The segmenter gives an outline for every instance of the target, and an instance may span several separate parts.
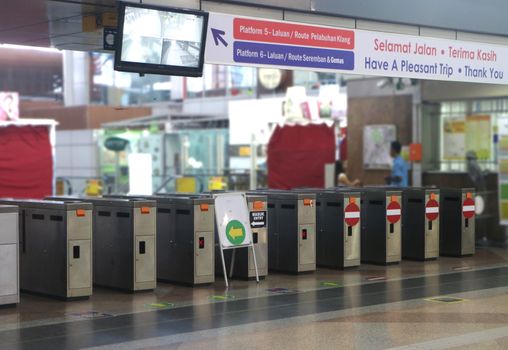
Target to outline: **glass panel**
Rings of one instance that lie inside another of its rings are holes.
[[[129,105],[147,103],[158,101],[169,101],[171,97],[171,77],[159,75],[147,75],[143,76],[133,73],[119,72],[114,70],[114,57],[112,54],[100,53],[91,53],[92,67],[92,91],[91,100],[93,103],[114,105]]]

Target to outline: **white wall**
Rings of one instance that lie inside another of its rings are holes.
[[[98,150],[95,130],[66,130],[56,132],[56,141],[55,176],[68,178],[72,184],[74,193],[83,193],[87,178],[98,178],[100,174],[98,159]]]

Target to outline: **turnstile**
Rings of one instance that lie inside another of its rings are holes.
[[[341,269],[360,265],[361,237],[361,200],[359,192],[334,191],[333,189],[310,189],[306,190],[295,190],[297,191],[312,192],[316,194],[316,262],[318,266]]]
[[[10,205],[0,205],[0,293],[0,305],[7,305],[19,303],[19,261],[18,256],[19,252],[18,243],[19,239],[18,224],[18,207]]]
[[[315,271],[316,267],[316,209],[315,204],[316,198],[314,193],[298,193],[289,191],[275,190],[259,190],[248,194],[255,195],[263,195],[267,196],[268,204],[268,269],[276,271],[290,273],[297,273]]]
[[[402,202],[402,191],[396,190],[377,188],[364,188],[359,190],[362,195],[361,210],[362,208],[361,243],[361,263],[386,264],[399,263],[401,260],[401,217],[403,209],[401,204]]]
[[[267,221],[267,201],[266,196],[256,195],[246,195],[250,218],[253,237],[253,241],[258,268],[258,274],[260,278],[265,277],[268,273],[268,244]],[[250,248],[244,248],[233,250],[223,250],[226,267],[231,267],[233,254],[235,255],[235,259],[231,276],[241,279],[250,279],[256,277],[253,257]],[[218,235],[214,224],[215,240],[215,275],[220,276],[223,274]],[[198,194],[189,194],[175,193],[169,194],[165,193],[159,195],[182,197],[188,196],[208,198],[213,198],[213,193],[223,193],[226,191],[215,191],[213,192],[205,192]],[[228,269],[228,274],[232,271]]]
[[[3,204],[19,205],[20,256],[20,289],[24,291],[47,295],[65,299],[70,299],[91,296],[92,289],[92,203],[69,203],[61,201],[1,200]]]
[[[268,226],[267,197],[258,195],[246,195],[249,212],[252,235],[259,277],[264,277],[268,275],[268,235],[267,228]],[[255,267],[251,249],[245,248],[235,250],[235,260],[233,268],[233,276],[244,279],[256,278]]]
[[[472,256],[475,252],[475,212],[474,189],[470,188],[464,189],[441,189],[440,193],[441,197],[441,204],[440,223],[441,227],[440,238],[440,256],[453,256],[457,257],[466,256]]]
[[[93,204],[93,281],[94,285],[132,292],[155,289],[156,283],[156,202],[147,200],[114,198],[78,198],[56,197],[68,201],[85,201]]]
[[[158,229],[157,247],[158,251],[158,279],[162,281],[173,282],[195,285],[213,283],[215,279],[215,223],[214,202],[212,198],[195,195],[161,194],[155,197],[158,205],[157,221]]]
[[[403,189],[402,220],[402,259],[425,260],[436,259],[439,255],[439,248],[440,226],[439,220],[440,192],[438,189],[417,188],[408,188]]]

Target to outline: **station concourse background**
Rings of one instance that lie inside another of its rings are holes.
[[[200,78],[114,71],[114,51],[104,46],[106,33],[117,28],[117,0],[3,0],[0,12],[0,90],[0,119],[13,116],[9,100],[19,99],[19,120],[0,121],[0,349],[508,349],[508,241],[508,85],[487,83],[481,79],[416,75],[380,76],[315,68],[303,69],[272,65],[240,65],[231,58],[206,61]],[[319,0],[144,0],[131,3],[207,11],[214,20],[204,46],[218,57],[219,50],[231,50],[240,42],[218,28],[236,17],[250,17],[254,21],[274,21],[275,25],[324,27],[356,37],[354,47],[342,48],[351,59],[367,49],[359,39],[381,37],[403,40],[495,48],[500,58],[508,54],[507,2],[502,0],[468,1],[367,0],[349,1]],[[196,64],[196,37],[180,34],[161,44],[161,61]],[[411,189],[385,185],[392,165],[387,134],[402,143]],[[369,159],[367,130],[383,130],[377,159]],[[337,187],[339,168],[349,180],[364,187]],[[409,159],[409,148],[422,148],[421,158]],[[288,44],[309,53],[326,48]],[[382,65],[394,52],[376,52]],[[424,59],[448,63],[444,54]],[[494,63],[504,70],[505,61]]]

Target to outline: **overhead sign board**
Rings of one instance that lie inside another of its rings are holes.
[[[207,63],[292,69],[306,69],[316,71],[330,71],[355,74],[424,79],[504,84],[508,83],[508,47],[488,44],[359,30],[345,29],[281,21],[249,18],[224,14],[210,13],[205,59]]]

